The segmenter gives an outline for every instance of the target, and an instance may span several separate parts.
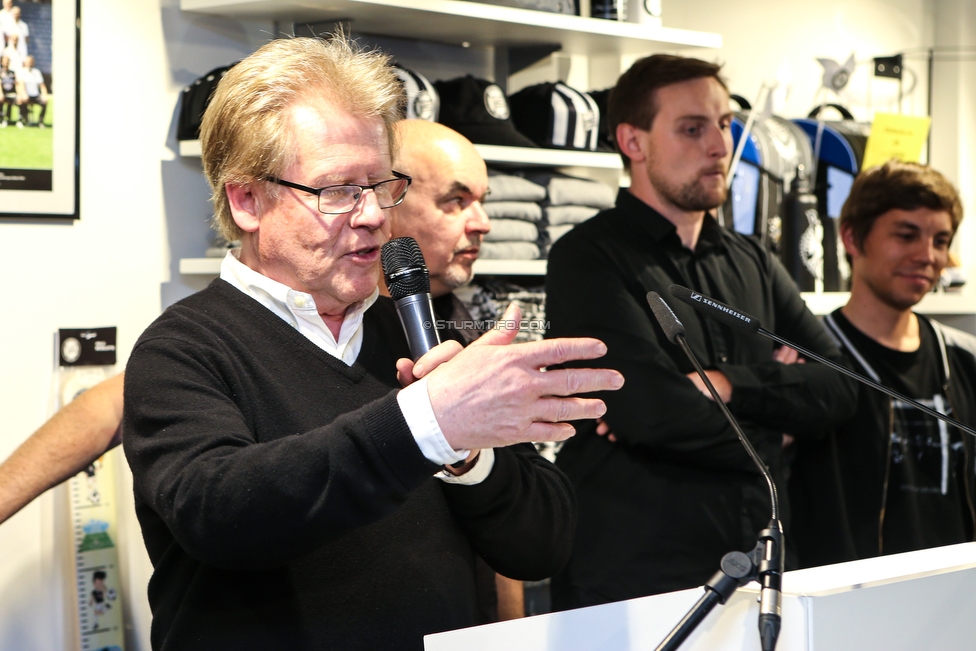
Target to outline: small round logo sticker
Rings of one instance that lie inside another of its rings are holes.
[[[491,116],[499,120],[507,120],[511,114],[504,93],[499,86],[492,84],[487,87],[484,92],[484,101],[486,109]]]
[[[70,364],[75,362],[79,359],[81,352],[81,345],[78,339],[72,337],[68,337],[62,342],[61,349],[62,358],[63,358],[65,362]]]
[[[413,116],[418,119],[431,121],[434,119],[433,112],[433,99],[427,91],[421,91],[413,98],[412,105]]]

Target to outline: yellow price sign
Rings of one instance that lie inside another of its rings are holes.
[[[877,113],[872,124],[870,135],[867,142],[861,169],[865,169],[882,164],[892,159],[908,162],[920,162],[921,152],[927,137],[931,121],[929,117],[906,116],[897,114]]]

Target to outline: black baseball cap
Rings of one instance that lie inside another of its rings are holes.
[[[405,119],[420,119],[430,121],[437,121],[440,105],[438,93],[429,80],[419,72],[411,70],[397,64],[392,68],[400,80],[404,90],[403,105],[403,114]]]
[[[517,131],[510,117],[510,110],[506,96],[501,87],[491,81],[468,75],[447,81],[437,81],[434,85],[440,97],[441,104],[439,122],[457,131],[475,143],[495,145],[525,147],[537,147],[531,140]]]
[[[177,140],[199,140],[201,126],[204,113],[219,82],[226,73],[236,62],[229,65],[216,68],[198,78],[188,86],[184,88],[181,94],[181,102],[177,125]]]

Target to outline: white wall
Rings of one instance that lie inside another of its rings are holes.
[[[53,373],[52,334],[60,327],[118,325],[120,362],[125,359],[139,333],[165,306],[205,284],[205,279],[178,276],[178,258],[201,256],[207,242],[207,191],[197,160],[181,160],[175,153],[175,119],[180,88],[203,73],[244,56],[271,35],[271,23],[246,23],[180,13],[177,0],[87,0],[83,3],[82,84],[81,221],[69,224],[0,223],[4,253],[0,260],[0,303],[5,309],[0,325],[0,458],[5,457],[48,417]],[[779,76],[792,87],[777,111],[788,116],[807,114],[822,74],[814,58],[824,56],[843,61],[853,50],[859,61],[929,45],[935,33],[943,44],[973,44],[976,22],[971,0],[787,0],[664,0],[664,25],[723,33],[725,46],[721,52],[699,52],[699,56],[724,60],[733,90],[751,98],[763,80]],[[73,615],[62,595],[69,586],[60,576],[63,560],[54,541],[62,535],[64,496],[48,494],[0,528],[0,649],[67,649],[73,647]],[[971,63],[935,71],[948,79],[946,88],[937,87],[934,161],[971,195],[972,151],[976,151],[972,121],[976,98]],[[123,545],[127,620],[134,623],[129,649],[148,649],[149,616],[144,593],[150,571],[131,509],[124,516]],[[871,81],[862,66],[842,99],[863,120],[875,109],[889,109],[894,86]],[[918,89],[903,102],[907,112],[925,112],[925,64],[920,58],[908,62],[919,77]],[[590,78],[590,88],[608,86]]]
[[[208,195],[198,161],[180,159],[174,154],[176,108],[181,87],[212,68],[240,59],[269,37],[272,25],[221,20],[180,13],[177,0],[87,0],[82,7],[81,220],[74,223],[0,223],[4,252],[0,259],[0,305],[4,306],[0,329],[0,458],[4,458],[48,417],[53,376],[53,335],[59,327],[118,326],[120,363],[124,361],[137,337],[164,306],[202,286],[203,281],[181,278],[176,271],[178,257],[201,256],[207,244]],[[73,613],[64,609],[63,556],[56,555],[54,539],[69,533],[54,528],[66,514],[54,515],[65,500],[48,494],[0,527],[0,649],[65,649],[73,647]],[[148,649],[147,567],[140,534],[130,509],[124,524],[130,581],[126,591],[126,617],[138,624],[137,643],[129,649]]]
[[[871,60],[875,57],[906,53],[903,113],[923,116],[927,110],[928,67],[926,50],[930,47],[967,46],[976,53],[976,4],[971,0],[743,0],[733,3],[723,0],[665,1],[663,19],[665,26],[719,32],[723,37],[722,51],[697,51],[692,55],[725,63],[724,71],[732,91],[752,100],[764,80],[782,80],[775,111],[788,118],[804,116],[817,104],[823,70],[816,58],[831,58],[843,64],[852,51],[859,64],[850,82],[840,95],[829,95],[831,101],[848,106],[858,120],[869,121],[876,112],[898,112],[898,87],[896,81],[872,78]],[[963,224],[953,246],[972,280],[976,263],[976,192],[973,186],[976,148],[976,56],[954,63],[939,59],[934,68],[931,164],[955,182],[971,215]]]
[[[976,171],[976,4],[971,0],[934,0],[935,42],[937,46],[967,48],[970,54],[961,56],[950,51],[941,51],[936,60],[933,77],[933,91],[932,164],[952,179],[960,189],[964,206],[969,212],[969,217],[963,221],[955,246],[969,270],[970,282],[974,282],[974,268],[976,264],[976,189],[973,182]]]
[[[788,98],[777,97],[776,112],[788,118],[806,116],[814,105],[823,74],[818,58],[830,58],[843,64],[853,52],[859,64],[850,82],[840,96],[832,95],[830,100],[850,107],[859,120],[870,120],[872,110],[895,111],[897,106],[897,83],[891,80],[871,80],[871,60],[877,56],[887,56],[930,45],[932,36],[931,10],[925,0],[819,0],[815,2],[771,0],[743,0],[733,3],[716,0],[696,0],[692,2],[665,2],[663,19],[666,26],[717,32],[723,35],[723,49],[719,51],[700,51],[696,56],[725,63],[724,74],[729,78],[731,91],[752,100],[763,81],[782,81],[780,93],[789,89]],[[918,76],[918,88],[902,103],[906,112],[921,113],[925,111],[926,67],[923,59],[906,60],[906,68]],[[906,74],[906,91],[910,85]]]

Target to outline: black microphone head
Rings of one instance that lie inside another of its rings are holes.
[[[381,262],[385,280],[391,296],[394,300],[399,300],[407,296],[419,294],[428,294],[430,290],[429,272],[426,266],[420,247],[414,239],[410,237],[393,238],[381,248]]]
[[[757,333],[761,326],[758,319],[698,292],[673,283],[669,288],[670,294],[693,308],[734,328],[750,332]]]
[[[684,335],[685,331],[683,326],[671,309],[659,294],[651,290],[646,296],[650,308],[669,340],[673,343],[677,343],[676,338],[679,335]]]

